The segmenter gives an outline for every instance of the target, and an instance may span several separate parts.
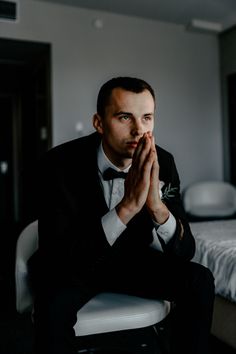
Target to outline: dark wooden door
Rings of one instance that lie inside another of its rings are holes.
[[[36,218],[37,212],[37,203],[36,199],[37,189],[36,179],[37,175],[37,164],[40,157],[51,145],[51,117],[50,60],[50,45],[40,43],[5,40],[1,39],[0,44],[0,120],[1,124],[0,131],[0,225],[17,224],[25,225]]]
[[[13,127],[13,117],[16,103],[15,96],[9,94],[5,95],[1,94],[0,97],[1,121],[0,138],[0,218],[1,222],[9,223],[15,219],[14,194],[15,196],[14,189],[15,189],[14,182],[14,174],[15,176],[14,166]]]
[[[14,277],[15,251],[16,241],[22,229],[37,217],[37,166],[41,155],[51,147],[51,110],[50,57],[51,53],[50,44],[10,40],[0,38],[0,247],[1,251],[0,264],[0,302],[7,305],[10,301],[10,308],[15,309],[14,296]]]

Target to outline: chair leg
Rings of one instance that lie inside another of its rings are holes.
[[[147,354],[168,354],[167,347],[164,338],[163,334],[164,330],[161,326],[152,326],[146,328],[108,333],[104,334],[99,334],[90,336],[80,337],[78,344],[78,354]]]
[[[160,354],[169,354],[169,339],[167,333],[166,334],[166,329],[162,327],[159,327],[153,326],[153,330],[155,334],[156,339],[158,346]]]
[[[171,322],[172,324],[172,317],[170,313],[165,319],[156,325],[153,326],[153,330],[155,334],[157,342],[158,342],[159,349],[161,354],[169,354],[170,352],[171,331],[172,329]]]
[[[150,334],[151,334],[152,344],[152,348],[155,341],[151,328],[148,329],[150,330],[144,329],[129,330],[93,335],[89,336],[81,337],[78,342],[78,354],[91,354],[95,353],[100,354],[139,354],[159,354],[150,349]]]

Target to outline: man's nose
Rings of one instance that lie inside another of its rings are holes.
[[[134,136],[140,136],[138,135],[142,136],[143,134],[143,128],[141,122],[137,121],[135,121],[132,126],[131,133]]]

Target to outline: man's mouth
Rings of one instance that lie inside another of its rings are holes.
[[[127,145],[133,148],[136,148],[138,144],[138,142],[136,141],[131,141],[127,143]]]

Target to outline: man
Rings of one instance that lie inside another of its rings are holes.
[[[37,256],[39,270],[35,282],[35,345],[37,353],[64,354],[75,354],[73,327],[77,319],[75,314],[92,296],[102,291],[118,291],[145,297],[166,299],[176,304],[173,333],[171,340],[171,353],[206,354],[211,322],[214,297],[214,281],[212,275],[208,269],[191,261],[195,250],[195,243],[180,200],[180,182],[173,156],[155,144],[153,132],[155,109],[155,95],[150,85],[143,80],[127,77],[118,77],[110,80],[101,87],[97,102],[97,112],[92,119],[96,132],[88,136],[65,143],[50,150],[42,160],[40,179],[39,208],[39,250]],[[114,170],[121,174],[114,177]]]

